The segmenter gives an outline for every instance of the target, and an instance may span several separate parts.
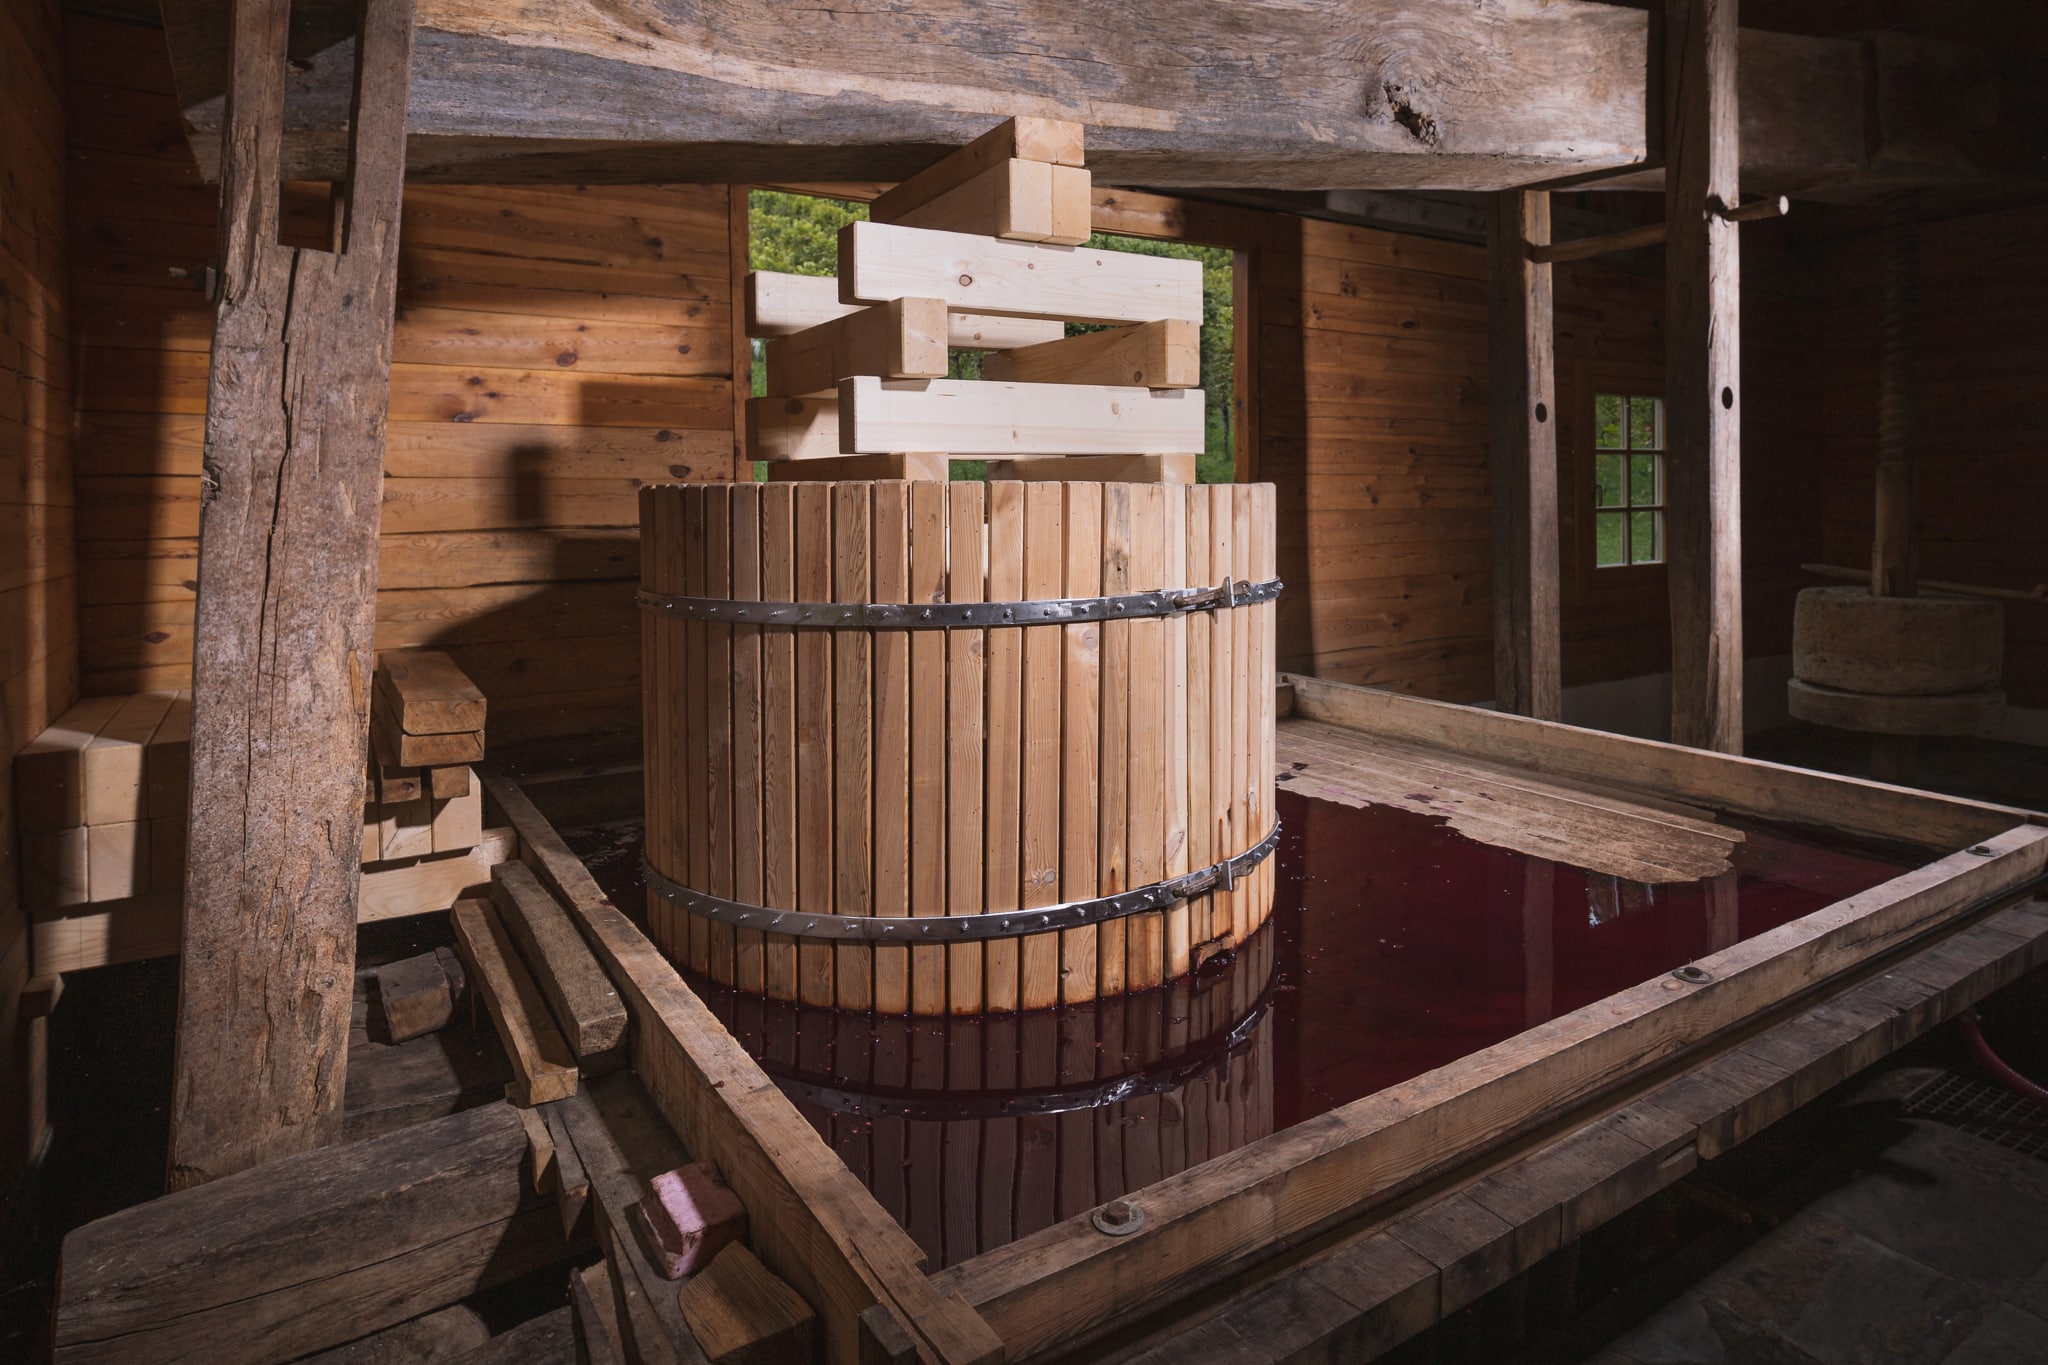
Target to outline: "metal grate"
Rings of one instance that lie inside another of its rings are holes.
[[[1931,1119],[2025,1154],[2048,1161],[2048,1110],[1998,1087],[1945,1071],[1934,1077],[1907,1096],[1902,1105],[1903,1116]]]

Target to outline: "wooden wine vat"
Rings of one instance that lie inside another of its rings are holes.
[[[677,962],[717,982],[775,999],[887,1014],[973,1014],[1036,1009],[1159,986],[1251,936],[1272,906],[1273,496],[1271,485],[860,482],[658,486],[642,490],[647,857],[651,935]]]

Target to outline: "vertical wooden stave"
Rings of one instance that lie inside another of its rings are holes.
[[[1099,895],[1113,895],[1130,888],[1126,825],[1128,804],[1132,621],[1114,620],[1102,622],[1100,652],[1099,758],[1097,863]],[[1104,484],[1100,591],[1105,596],[1132,592],[1133,484]],[[1102,923],[1097,938],[1098,993],[1103,996],[1119,995],[1125,990],[1129,919],[1125,916]]]
[[[988,630],[985,751],[986,788],[983,837],[984,915],[1019,909],[1021,898],[1021,845],[1023,640],[1020,628],[1006,627]],[[999,480],[988,485],[988,600],[1011,603],[1022,598],[1025,484]],[[993,938],[984,943],[983,1008],[991,1012],[1017,1010],[1019,994],[1019,942],[1014,938]]]
[[[1060,1119],[1055,1115],[1033,1114],[1017,1119],[1018,1161],[1015,1202],[1015,1235],[1027,1236],[1053,1224],[1057,1216],[1060,1171],[1059,1162]],[[1029,1009],[1018,1018],[1019,1085],[1026,1090],[1050,1090],[1060,1082],[1060,1042],[1058,1020],[1051,1011]],[[1057,940],[1052,936],[1044,936],[1056,948]],[[1047,484],[1057,496],[1057,484]]]
[[[796,908],[809,914],[835,913],[835,889],[833,641],[829,632],[818,630],[795,631],[797,869]],[[833,577],[833,509],[831,484],[803,482],[795,485],[795,601],[825,601],[831,597]],[[836,997],[834,944],[803,936],[797,943],[798,997],[805,1005],[828,1006]]]
[[[1266,602],[1254,608],[1259,647],[1256,681],[1259,710],[1259,757],[1257,776],[1261,816],[1255,837],[1263,838],[1277,820],[1275,739],[1277,719],[1275,688],[1276,636],[1276,603]],[[1277,576],[1276,513],[1276,489],[1271,483],[1257,486],[1258,508],[1258,530],[1257,581],[1267,581]],[[1256,925],[1263,925],[1270,915],[1276,893],[1278,868],[1271,856],[1259,865],[1255,879],[1260,892],[1256,910]]]
[[[947,631],[948,792],[947,797],[947,915],[980,915],[984,904],[982,849],[983,841],[985,681],[988,632],[976,629]],[[952,603],[986,601],[986,484],[958,483],[948,486],[948,598]],[[983,1009],[983,947],[978,941],[948,946],[948,1006],[953,1014],[980,1014]],[[954,1235],[948,1224],[949,1260]]]
[[[873,786],[873,637],[866,630],[837,630],[830,633],[833,676],[833,816],[834,913],[845,916],[873,915],[874,867],[872,852]],[[833,554],[832,601],[867,602],[872,596],[871,556],[872,484],[843,481],[832,486]],[[865,941],[833,944],[835,1006],[865,1012],[873,1002],[873,947]]]
[[[944,1178],[942,1219],[945,1263],[958,1264],[981,1252],[985,1243],[980,1215],[979,1178],[983,1126],[978,1120],[951,1120],[944,1125],[943,1148]],[[945,1072],[947,1088],[956,1092],[970,1092],[983,1087],[983,1030],[987,1022],[978,1017],[955,1018],[949,1022]],[[957,529],[964,507],[957,501],[952,508]],[[969,509],[979,526],[980,499]]]
[[[875,631],[872,644],[874,738],[872,846],[873,888],[872,914],[895,917],[911,915],[909,818],[912,778],[910,764],[910,631]],[[878,482],[872,487],[871,570],[874,600],[893,603],[909,602],[910,483]],[[902,1015],[910,1013],[909,947],[901,942],[874,945],[874,970],[873,1009],[882,1014]]]
[[[661,746],[669,715],[670,683],[662,656],[667,622],[660,616],[644,610],[640,613],[642,698],[644,857],[659,871],[667,875],[665,838],[673,823],[667,800],[666,754]],[[660,561],[666,549],[663,486],[642,486],[638,499],[640,518],[640,587],[643,592],[667,592]],[[669,951],[666,935],[666,901],[658,895],[649,895],[647,902],[649,936],[664,953]]]
[[[1214,612],[1195,612],[1185,621],[1185,648],[1182,655],[1187,697],[1184,733],[1187,776],[1187,867],[1209,867],[1219,855],[1214,851],[1210,815],[1209,765],[1210,745],[1210,632]],[[1190,586],[1208,587],[1213,581],[1209,571],[1209,489],[1198,484],[1187,491],[1183,527],[1185,582]],[[1214,937],[1209,924],[1214,896],[1202,896],[1187,905],[1193,965],[1201,960],[1201,948]]]
[[[945,632],[919,631],[910,633],[911,705],[910,876],[910,914],[920,917],[945,915],[947,887],[947,642]],[[910,484],[909,601],[928,603],[946,600],[947,489],[943,483],[921,481]],[[911,949],[910,1009],[918,1015],[944,1015],[947,1011],[947,950],[942,946],[918,946]]]
[[[692,889],[708,889],[711,877],[708,737],[709,705],[707,677],[708,648],[707,625],[693,620],[684,626],[687,656],[684,687],[686,757],[681,776],[689,794],[687,876],[680,880]],[[706,486],[694,483],[684,487],[684,592],[691,597],[706,596]],[[692,972],[704,973],[709,965],[710,920],[686,913],[678,917],[678,936],[687,944],[683,956]]]
[[[765,904],[762,743],[762,630],[754,624],[732,627],[732,792],[733,899],[750,904]],[[762,494],[760,484],[742,483],[732,488],[730,514],[731,596],[741,602],[761,599]],[[734,936],[734,984],[741,992],[765,993],[764,940],[761,930],[740,928]]]
[[[1175,613],[1163,622],[1164,663],[1162,673],[1163,823],[1162,874],[1169,879],[1190,871],[1188,832],[1189,819],[1188,754],[1188,622],[1185,614]],[[1158,490],[1163,505],[1160,531],[1162,587],[1188,587],[1186,532],[1188,485],[1165,485]],[[1165,911],[1164,978],[1172,981],[1188,973],[1191,958],[1190,905],[1181,900]]]
[[[732,625],[715,621],[704,626],[706,654],[702,677],[706,712],[705,824],[708,849],[708,881],[703,888],[727,900],[733,897],[733,788]],[[704,486],[705,566],[700,595],[712,598],[730,598],[732,585],[731,560],[731,484],[718,483]],[[729,985],[734,981],[735,926],[718,920],[708,924],[708,956],[702,969],[717,983]]]
[[[1234,718],[1236,710],[1233,611],[1219,611],[1210,616],[1209,829],[1214,858],[1234,857],[1241,849],[1232,820]],[[1210,487],[1208,577],[1212,585],[1232,577],[1236,485],[1218,485]],[[1230,947],[1238,941],[1234,933],[1236,891],[1217,891],[1210,895],[1210,938]]]
[[[1060,898],[1066,901],[1085,900],[1098,894],[1097,841],[1101,830],[1099,804],[1102,622],[1086,622],[1065,627],[1061,668],[1062,781]],[[1063,485],[1065,534],[1064,595],[1071,598],[1095,597],[1101,593],[1103,485],[1089,482],[1068,482]],[[1060,997],[1068,1003],[1098,998],[1098,928],[1089,926],[1060,934]]]
[[[1165,863],[1165,679],[1167,622],[1157,617],[1144,617],[1131,622],[1128,752],[1127,829],[1128,880],[1132,887],[1143,887],[1162,880]],[[1159,485],[1140,485],[1133,488],[1133,590],[1147,590],[1164,586],[1164,502]],[[1164,911],[1148,911],[1128,916],[1126,988],[1139,991],[1161,984],[1164,961]]]
[[[1230,612],[1232,633],[1233,701],[1231,754],[1232,772],[1231,817],[1233,853],[1247,848],[1264,833],[1252,827],[1251,786],[1254,779],[1251,751],[1256,703],[1252,695],[1252,611],[1237,607]],[[1255,503],[1247,484],[1233,487],[1233,535],[1231,569],[1233,579],[1250,580]],[[1232,895],[1233,944],[1242,944],[1256,924],[1250,881]]]
[[[798,844],[796,642],[792,631],[778,628],[762,630],[762,787],[763,903],[777,909],[798,909]],[[795,601],[795,484],[761,485],[761,594],[764,601]],[[769,933],[763,939],[763,983],[768,996],[790,1002],[798,998],[798,945],[793,935]]]
[[[1022,630],[1022,780],[1020,834],[1020,904],[1027,909],[1054,904],[1060,900],[1062,781],[1062,659],[1065,643],[1063,626],[1038,626]],[[1022,600],[1056,599],[1063,593],[1065,545],[1065,492],[1059,482],[1025,483]],[[1019,975],[1018,1007],[1027,1012],[1057,1005],[1060,992],[1060,938],[1057,932],[1025,936],[1018,945]]]

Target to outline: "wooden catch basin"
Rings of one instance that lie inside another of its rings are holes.
[[[1273,900],[1273,491],[1271,486],[997,481],[985,484],[869,481],[663,486],[642,490],[647,859],[651,935],[674,960],[725,986],[779,1000],[888,1014],[977,1014],[1039,1009],[1154,987],[1243,942],[1265,922]]]

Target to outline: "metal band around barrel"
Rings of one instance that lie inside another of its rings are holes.
[[[924,630],[1061,624],[1176,615],[1274,601],[1283,588],[1280,579],[1261,582],[1228,581],[1213,587],[1157,590],[1099,597],[980,603],[854,603],[749,601],[685,596],[641,590],[636,597],[642,610],[680,620],[817,629]]]
[[[1237,879],[1268,857],[1278,844],[1278,821],[1259,843],[1235,857],[1194,872],[1112,895],[1036,908],[958,916],[838,916],[783,910],[720,898],[673,882],[642,858],[648,888],[689,913],[740,927],[803,937],[845,941],[962,942],[1009,937],[1082,927],[1164,907],[1218,889],[1234,889]]]

